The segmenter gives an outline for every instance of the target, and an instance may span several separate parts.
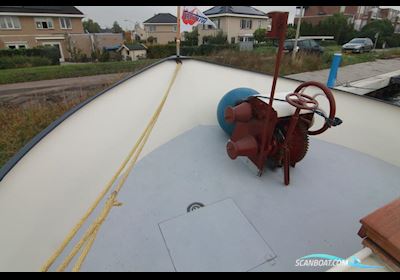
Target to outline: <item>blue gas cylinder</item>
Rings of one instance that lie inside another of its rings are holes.
[[[217,116],[218,122],[221,128],[230,136],[232,135],[235,126],[236,125],[227,123],[224,118],[224,112],[227,107],[231,106],[235,106],[242,101],[246,100],[248,97],[256,95],[260,95],[258,92],[250,88],[237,88],[230,91],[223,96],[218,105],[217,112]]]

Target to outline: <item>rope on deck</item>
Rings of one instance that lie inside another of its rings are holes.
[[[177,63],[173,76],[161,101],[145,129],[126,158],[122,163],[115,174],[106,185],[103,190],[82,218],[70,232],[59,247],[45,263],[40,270],[46,273],[64,251],[74,237],[107,194],[126,167],[127,168],[117,186],[110,196],[107,200],[101,212],[90,226],[83,236],[73,248],[70,253],[57,269],[58,273],[64,271],[82,248],[85,245],[81,255],[79,257],[73,268],[74,273],[75,272],[79,271],[91,248],[96,238],[98,232],[113,207],[123,205],[116,201],[119,193],[136,163],[153,129],[164,106],[172,88],[182,64],[181,63]]]

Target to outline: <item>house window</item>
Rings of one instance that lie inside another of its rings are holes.
[[[37,30],[38,29],[53,29],[53,20],[50,18],[35,18],[35,22]]]
[[[149,32],[155,32],[156,30],[156,26],[152,25],[151,24],[148,28]]]
[[[25,49],[27,48],[27,44],[23,43],[6,43],[6,46],[10,49]]]
[[[246,19],[242,19],[240,22],[240,28],[243,29],[252,29],[252,20]]]
[[[220,29],[220,19],[214,19],[212,20],[215,25],[217,28],[218,29]]]
[[[60,25],[61,29],[72,29],[72,25],[71,20],[70,18],[60,18]]]
[[[173,31],[176,32],[177,30],[177,26],[175,24],[173,27]]]
[[[0,29],[21,29],[21,26],[18,17],[4,16],[0,16]]]

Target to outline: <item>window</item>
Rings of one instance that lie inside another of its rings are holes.
[[[28,46],[24,43],[6,43],[6,46],[10,49],[26,49],[27,47]]]
[[[173,27],[173,31],[176,32],[177,30],[177,26],[175,24]]]
[[[60,25],[61,29],[72,29],[72,25],[71,20],[70,18],[60,18]]]
[[[252,20],[244,19],[243,18],[240,22],[240,28],[243,29],[252,29]]]
[[[38,29],[53,29],[53,20],[50,18],[35,18],[35,22],[37,30]]]
[[[0,16],[0,29],[21,29],[21,26],[18,17],[4,16]]]
[[[220,29],[220,19],[213,19],[212,21],[215,25],[217,28],[218,29]]]
[[[155,32],[156,30],[156,26],[152,25],[151,24],[148,28],[148,31],[151,32]]]
[[[239,36],[239,41],[242,42],[253,42],[254,40],[254,38],[253,37],[245,36]]]

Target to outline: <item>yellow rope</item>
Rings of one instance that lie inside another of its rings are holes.
[[[74,267],[73,271],[78,271],[90,250],[99,229],[107,217],[113,206],[117,206],[121,205],[116,202],[116,198],[134,166],[147,141],[154,126],[162,110],[182,64],[178,63],[172,78],[165,94],[162,100],[147,126],[137,141],[135,145],[112,178],[107,184],[93,204],[81,219],[79,222],[71,231],[60,246],[46,262],[41,269],[42,272],[48,271],[57,259],[62,253],[96,208],[114,184],[122,172],[130,161],[130,163],[118,185],[107,201],[101,213],[79,241],[74,247],[71,252],[64,261],[57,269],[57,271],[64,271],[72,260],[81,249],[84,244],[88,242],[84,249],[82,254]]]

